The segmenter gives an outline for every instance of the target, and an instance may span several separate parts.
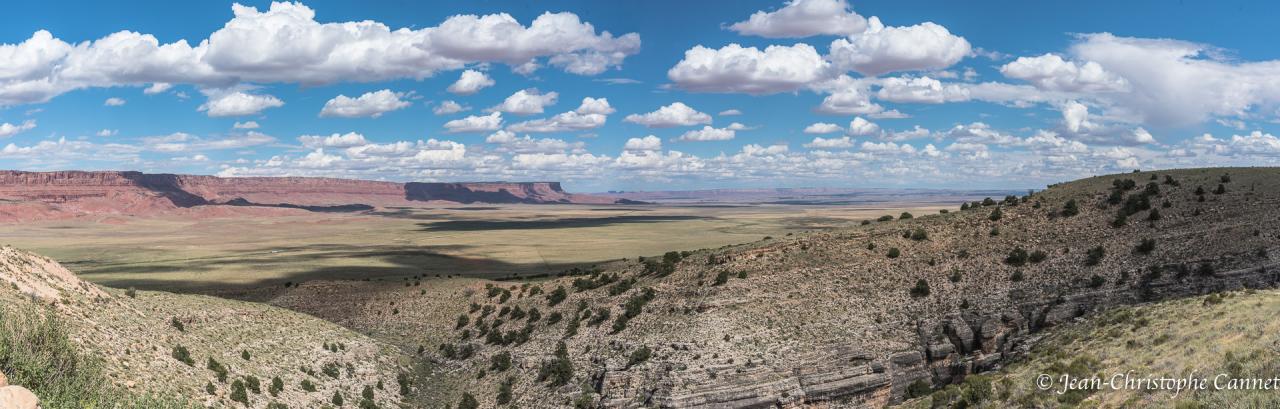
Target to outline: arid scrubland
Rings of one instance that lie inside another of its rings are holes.
[[[1024,378],[1038,372],[1121,369],[1182,371],[1188,368],[1259,370],[1268,351],[1248,334],[1269,334],[1268,325],[1248,322],[1266,309],[1274,286],[1280,176],[1276,169],[1230,168],[1145,172],[1088,178],[1022,196],[996,197],[930,214],[896,211],[842,228],[773,236],[745,244],[706,249],[681,249],[501,281],[422,273],[357,280],[311,280],[264,287],[241,295],[272,306],[197,296],[101,288],[66,279],[81,295],[33,302],[66,320],[70,334],[111,340],[79,347],[108,357],[103,375],[125,389],[180,396],[201,404],[232,405],[235,380],[284,378],[286,387],[278,398],[249,393],[254,406],[277,400],[307,407],[331,401],[335,392],[351,403],[366,385],[382,384],[372,403],[416,407],[879,407],[906,402],[911,405],[1067,406],[1082,402],[1165,407],[1167,395],[1102,392],[1059,396],[1034,392]],[[1233,395],[1207,392],[1177,398],[1210,406]],[[28,303],[30,290],[18,283],[9,299]],[[209,359],[230,367],[227,384],[220,381]],[[409,381],[404,396],[398,396],[397,378]],[[301,391],[300,381],[313,382],[318,392]]]

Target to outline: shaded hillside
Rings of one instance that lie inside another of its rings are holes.
[[[456,297],[471,307],[446,323],[401,322],[383,314],[387,327],[451,328],[449,335],[425,334],[418,339],[439,380],[429,392],[435,402],[457,403],[466,392],[487,407],[506,400],[519,407],[543,404],[618,407],[768,407],[822,403],[877,407],[901,401],[910,389],[918,392],[961,380],[966,374],[993,370],[1023,353],[1042,331],[1117,305],[1239,288],[1272,286],[1278,277],[1261,267],[1273,265],[1280,197],[1280,169],[1205,169],[1111,175],[1067,183],[1027,197],[998,198],[944,214],[875,222],[857,228],[772,238],[746,245],[668,255],[658,259],[620,263],[546,282],[477,284]],[[415,298],[420,291],[386,288],[383,293]]]
[[[161,402],[179,406],[181,401],[205,407],[245,407],[264,408],[273,403],[297,407],[316,407],[330,402],[337,393],[353,405],[361,401],[364,387],[373,387],[373,403],[390,408],[402,400],[398,378],[408,372],[407,359],[391,346],[319,319],[279,308],[210,297],[102,288],[80,280],[52,260],[6,246],[0,248],[0,316],[4,317],[0,334],[0,368],[12,383],[30,388],[45,399],[45,408],[80,408],[117,402],[126,406],[153,407]],[[165,400],[135,401],[149,396]]]

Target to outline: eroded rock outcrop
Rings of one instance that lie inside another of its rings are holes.
[[[0,221],[40,220],[102,214],[139,215],[163,214],[178,209],[220,205],[276,207],[317,211],[361,211],[373,207],[410,206],[427,202],[513,204],[594,204],[633,203],[628,200],[568,193],[556,182],[400,183],[392,182],[305,177],[248,177],[226,178],[211,176],[160,174],[147,174],[138,172],[100,171],[95,172],[75,171],[40,172],[0,171]]]

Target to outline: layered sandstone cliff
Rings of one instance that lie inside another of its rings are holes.
[[[44,172],[0,171],[0,221],[34,220],[103,214],[144,215],[163,213],[183,208],[220,205],[271,207],[311,210],[333,209],[347,211],[390,206],[407,206],[422,202],[555,204],[559,203],[604,204],[615,203],[617,199],[566,193],[557,182],[405,183],[327,178],[293,177],[268,177],[226,178],[211,176],[156,174],[126,171],[68,171]]]

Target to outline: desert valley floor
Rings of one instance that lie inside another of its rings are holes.
[[[317,279],[358,279],[425,274],[456,275],[490,278],[546,274],[612,260],[658,255],[671,250],[713,248],[797,232],[854,226],[862,220],[909,211],[918,214],[936,213],[944,203],[908,200],[867,205],[714,204],[704,205],[451,205],[389,208],[361,214],[294,212],[272,215],[223,215],[193,219],[183,216],[139,217],[120,216],[96,217],[7,225],[0,234],[0,241],[55,258],[87,280],[116,288],[132,287],[183,292],[212,292],[244,286],[271,285]]]

